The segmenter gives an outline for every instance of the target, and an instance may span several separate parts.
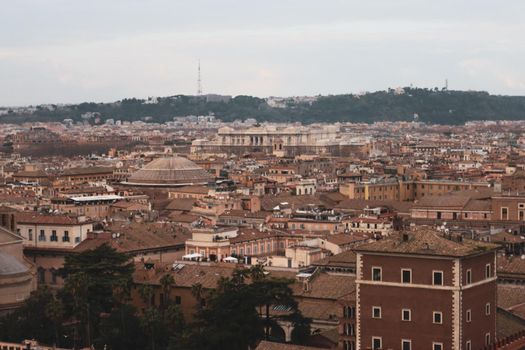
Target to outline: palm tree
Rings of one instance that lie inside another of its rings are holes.
[[[231,281],[235,287],[238,287],[244,284],[245,280],[250,274],[250,270],[246,269],[236,268],[232,274],[232,278]]]
[[[270,309],[271,305],[278,305],[287,306],[291,311],[295,312],[297,309],[297,303],[293,297],[293,293],[290,287],[291,281],[284,279],[279,279],[275,278],[267,279],[264,278],[253,283],[252,287],[256,296],[258,306],[264,306],[265,310],[265,336],[267,340],[269,339],[271,327],[275,323],[270,316]]]
[[[53,296],[52,299],[45,309],[44,312],[49,319],[53,321],[54,330],[55,334],[55,346],[59,346],[59,331],[60,323],[64,315],[64,308],[62,304]]]
[[[151,305],[151,300],[154,293],[154,291],[151,285],[145,284],[144,285],[143,284],[139,290],[139,293],[142,299],[146,305]]]
[[[204,291],[202,284],[198,283],[192,285],[191,290],[192,295],[194,296],[198,303],[198,309],[201,309],[203,305],[204,295],[203,297]]]
[[[161,277],[160,282],[163,291],[164,299],[163,304],[164,302],[165,305],[167,300],[168,302],[171,289],[175,284],[175,281],[173,276],[169,273],[166,274]]]
[[[262,265],[258,264],[253,266],[249,269],[249,275],[253,282],[257,282],[265,278],[266,277],[264,268]]]

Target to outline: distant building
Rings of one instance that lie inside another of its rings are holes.
[[[155,159],[141,169],[131,175],[126,181],[122,182],[123,185],[141,187],[174,187],[200,185],[205,185],[213,180],[213,176],[193,162],[183,157],[174,156]]]
[[[364,181],[344,183],[340,185],[340,192],[351,199],[378,200],[412,201],[428,196],[445,194],[451,192],[471,190],[490,190],[490,184],[486,182],[450,181],[446,180],[413,180],[403,181],[396,178],[389,178],[379,181]]]
[[[260,127],[253,127],[245,129],[236,129],[229,127],[220,128],[217,135],[214,140],[196,140],[192,142],[191,152],[195,154],[202,153],[211,153],[242,154],[252,152],[264,152],[268,154],[276,153],[277,156],[286,156],[305,154],[335,154],[339,153],[340,147],[340,141],[336,140],[339,133],[338,127],[334,125],[289,127],[279,127],[271,125]]]

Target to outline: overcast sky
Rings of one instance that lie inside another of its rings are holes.
[[[450,89],[484,90],[498,94],[525,95],[525,0],[441,0],[437,1],[407,0],[260,0],[85,0],[0,0],[0,105],[16,105],[94,101],[111,101],[129,97],[164,96],[178,94],[195,94],[197,90],[197,61],[201,60],[203,92],[237,95],[281,96],[350,93],[379,90],[400,86],[442,87],[448,77]]]

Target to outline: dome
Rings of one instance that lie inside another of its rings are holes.
[[[141,169],[131,175],[126,183],[130,185],[153,186],[176,186],[193,185],[206,184],[213,179],[211,175],[192,161],[182,157],[175,156],[156,159],[149,163]]]
[[[15,274],[24,273],[28,271],[28,268],[21,262],[14,257],[5,253],[0,251],[0,276],[12,275]]]

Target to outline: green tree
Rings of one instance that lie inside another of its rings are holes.
[[[117,307],[108,315],[102,318],[99,325],[98,337],[94,343],[97,349],[104,349],[105,345],[108,350],[146,349],[147,337],[143,330],[140,319],[137,315],[137,311],[133,306],[126,304],[122,304]]]
[[[171,290],[175,285],[175,281],[173,277],[169,272],[161,277],[160,282],[163,293],[164,298],[163,300],[163,304],[166,304],[169,299],[170,294]]]
[[[201,283],[197,283],[191,286],[191,293],[193,296],[197,301],[197,311],[199,311],[204,307],[205,301],[205,291]]]
[[[293,298],[289,280],[266,278],[263,269],[258,267],[250,269],[237,269],[229,279],[225,278],[219,280],[219,285],[217,289],[209,293],[206,307],[202,308],[197,312],[195,321],[192,326],[191,333],[189,337],[192,349],[220,349],[224,348],[244,350],[250,347],[254,347],[258,342],[269,334],[269,328],[277,323],[277,319],[271,318],[270,311],[271,305],[284,305],[289,306],[290,314],[287,319],[302,327],[302,330],[295,339],[300,339],[299,335],[303,335],[305,330],[309,331],[309,320],[302,317]],[[264,320],[259,311],[261,307],[265,307]],[[252,283],[246,283],[249,278]]]
[[[55,297],[50,289],[46,287],[41,287],[34,292],[25,302],[23,306],[11,313],[6,315],[0,319],[0,339],[7,341],[20,342],[26,339],[36,339],[41,342],[51,344],[62,345],[62,336],[64,331],[61,321],[63,315],[61,302]]]
[[[140,322],[141,328],[147,340],[147,342],[144,348],[152,350],[166,349],[170,343],[180,343],[183,337],[183,333],[185,330],[185,326],[183,316],[180,308],[171,301],[166,299],[162,306],[156,307],[153,305],[145,309],[140,317]]]
[[[59,272],[65,279],[64,288],[59,292],[64,303],[66,314],[77,322],[77,333],[80,337],[80,344],[85,345],[91,345],[93,339],[97,337],[98,327],[101,313],[110,314],[112,310],[123,298],[123,294],[128,293],[129,289],[122,287],[131,285],[134,266],[128,255],[118,252],[107,244],[103,244],[97,248],[73,255],[66,256],[64,266]]]

